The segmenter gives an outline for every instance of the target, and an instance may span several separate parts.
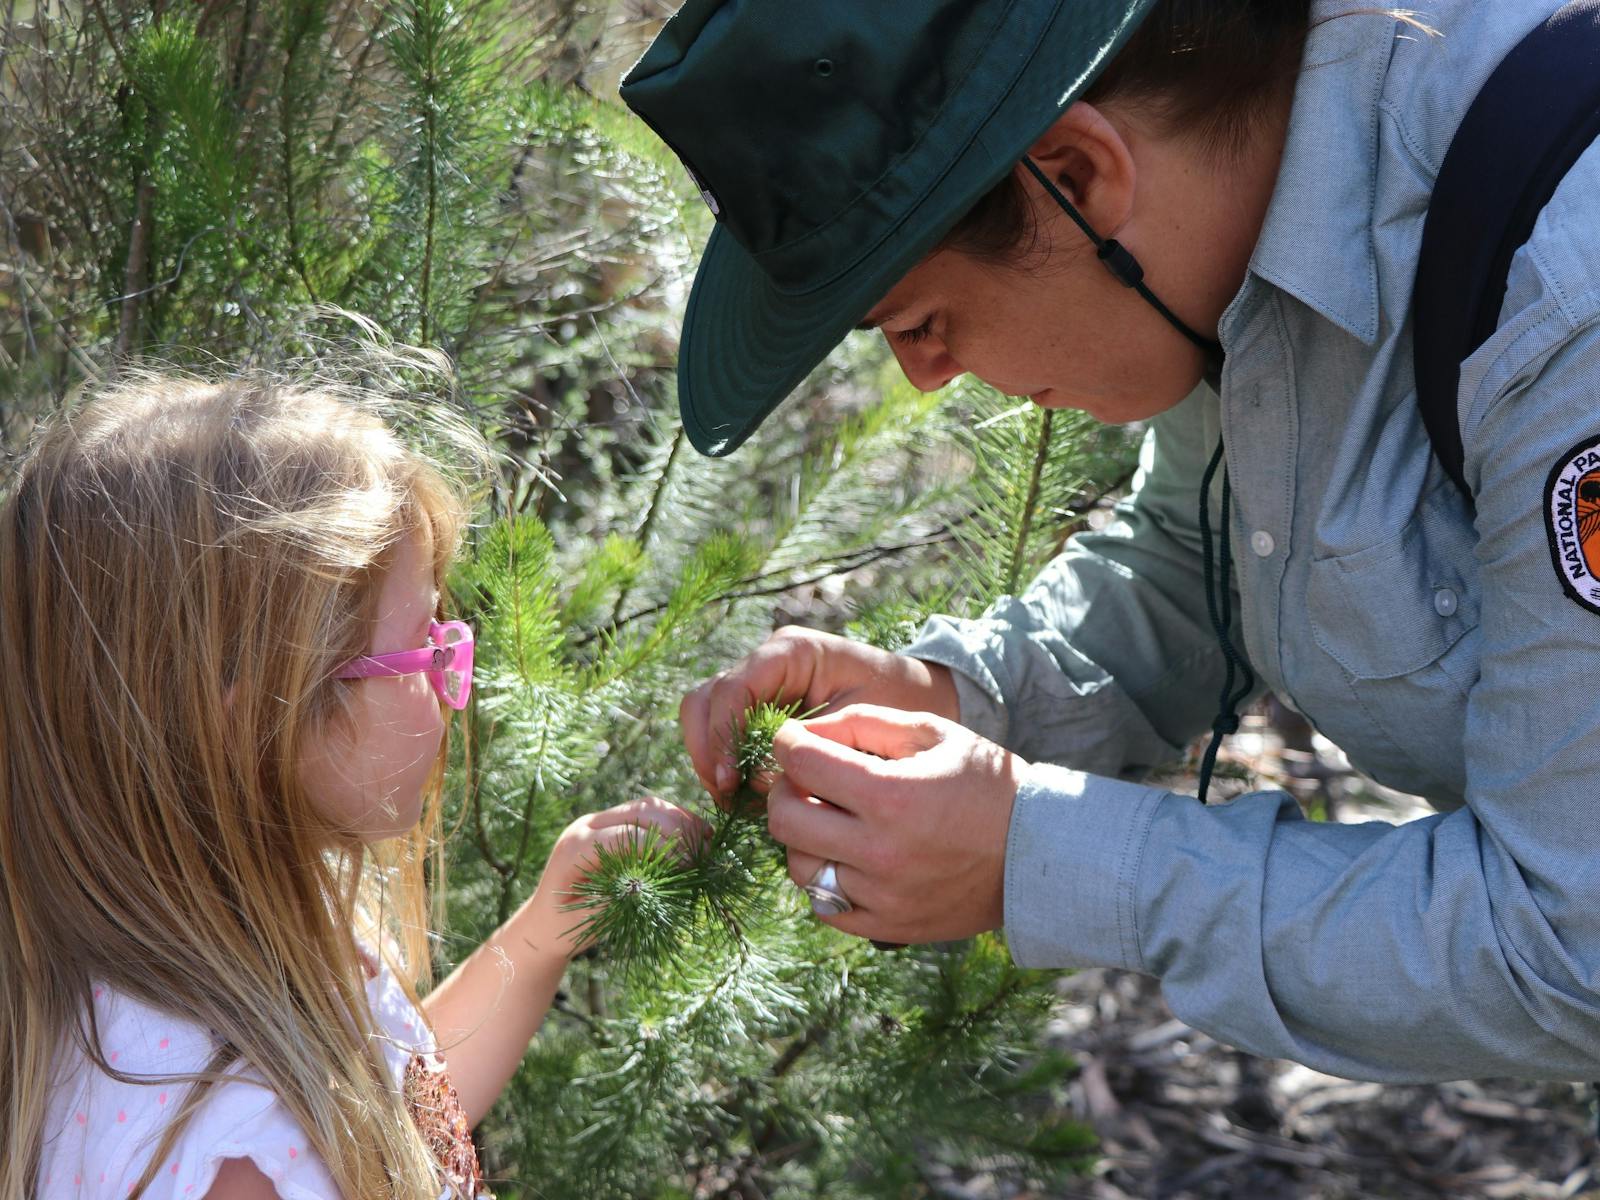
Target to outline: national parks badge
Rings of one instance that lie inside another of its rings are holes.
[[[1600,613],[1600,505],[1600,437],[1576,445],[1558,460],[1546,484],[1545,515],[1548,537],[1557,574],[1567,595],[1587,609]]]

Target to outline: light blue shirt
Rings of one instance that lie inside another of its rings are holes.
[[[908,653],[954,669],[965,723],[1034,762],[1017,797],[1009,837],[1004,916],[1014,956],[1024,966],[1118,966],[1157,975],[1176,1015],[1231,1044],[1352,1077],[1403,1082],[1492,1075],[1600,1078],[1600,616],[1567,596],[1545,526],[1550,472],[1574,446],[1600,434],[1600,146],[1569,174],[1514,264],[1498,333],[1464,366],[1458,406],[1475,517],[1435,462],[1415,403],[1409,310],[1424,211],[1451,134],[1496,63],[1561,0],[1437,0],[1423,15],[1443,36],[1427,38],[1384,16],[1346,15],[1314,27],[1297,91],[1282,169],[1247,279],[1220,326],[1228,357],[1219,397],[1205,388],[1152,423],[1134,492],[1110,530],[1078,538],[1026,591],[973,622],[934,618]],[[1200,477],[1220,432],[1234,491],[1235,576],[1245,647],[1257,674],[1378,781],[1428,798],[1440,813],[1399,826],[1312,823],[1283,792],[1258,792],[1215,807],[1128,780],[1175,754],[1214,717],[1223,662],[1206,615],[1197,515]],[[1343,1],[1315,5],[1318,20],[1351,9]]]

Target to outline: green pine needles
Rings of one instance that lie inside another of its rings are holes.
[[[601,847],[594,870],[575,890],[568,909],[582,916],[574,928],[582,939],[613,953],[626,968],[649,969],[685,952],[693,942],[721,936],[742,944],[765,892],[778,882],[783,870],[783,852],[766,833],[762,797],[750,787],[752,779],[777,767],[772,757],[773,740],[784,721],[803,716],[798,706],[762,702],[749,709],[734,737],[734,756],[742,784],[725,806],[711,812],[706,835],[687,845],[663,838],[656,830],[646,830],[619,848]]]
[[[772,702],[761,702],[746,710],[741,725],[732,732],[734,765],[740,776],[741,793],[751,794],[751,784],[762,775],[777,770],[778,765],[773,755],[775,740],[780,728],[790,719],[805,720],[821,709],[802,712],[800,701],[785,706]]]
[[[566,908],[587,914],[575,928],[583,941],[594,941],[603,946],[626,946],[634,963],[654,963],[680,951],[684,931],[693,925],[697,898],[707,892],[694,849],[677,845],[654,830],[645,830],[617,848],[599,846],[594,871],[574,889],[574,900]]]

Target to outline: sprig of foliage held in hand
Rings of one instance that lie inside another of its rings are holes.
[[[584,914],[574,928],[582,941],[603,945],[613,956],[631,968],[654,967],[679,955],[693,939],[716,933],[742,943],[763,891],[783,869],[783,851],[766,830],[763,799],[751,786],[756,777],[777,767],[771,751],[778,731],[787,719],[802,717],[799,701],[787,706],[764,701],[748,709],[734,737],[733,754],[741,781],[734,795],[711,815],[707,833],[687,846],[649,829],[615,847],[599,847],[590,875],[574,888],[568,911]]]
[[[790,719],[805,720],[819,711],[821,707],[801,712],[801,700],[787,705],[770,702],[759,702],[747,709],[742,718],[742,725],[735,728],[732,737],[734,762],[740,778],[731,807],[736,813],[747,814],[751,809],[763,811],[764,798],[754,790],[753,783],[764,774],[776,772],[779,768],[773,753],[776,736],[783,725]]]

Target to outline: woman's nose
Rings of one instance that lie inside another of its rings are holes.
[[[946,349],[942,341],[930,336],[915,344],[900,343],[893,335],[885,334],[886,338],[907,380],[920,391],[929,392],[941,389],[966,372]]]

